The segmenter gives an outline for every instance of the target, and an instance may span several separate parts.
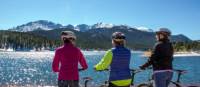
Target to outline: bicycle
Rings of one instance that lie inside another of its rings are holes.
[[[153,79],[151,75],[147,82],[142,83],[136,86],[134,83],[135,75],[140,72],[144,71],[145,70],[137,69],[130,69],[131,73],[131,83],[130,87],[153,87]],[[188,72],[185,70],[174,69],[173,72],[176,72],[178,75],[177,79],[174,81],[171,80],[170,83],[174,84],[176,87],[183,87],[181,84],[181,76],[186,73]],[[99,87],[108,87],[109,83],[109,81],[105,81],[104,84],[103,84]],[[99,70],[102,71],[109,71],[109,69],[104,69],[106,70]],[[189,87],[199,87],[197,86],[186,86]],[[152,67],[148,67],[150,68],[146,68],[148,69],[152,69]]]
[[[143,71],[144,70],[138,69],[130,69],[131,73],[131,82],[130,86],[133,87],[134,85],[134,78],[136,74]],[[101,87],[108,87],[109,83],[108,79],[107,81],[103,82],[105,83],[99,86]],[[98,70],[99,72],[104,71],[109,71],[109,69],[104,69],[106,70]]]
[[[179,80],[181,80],[181,76],[186,73],[188,72],[185,70],[174,69],[173,72],[176,72],[178,75],[177,79],[174,81],[170,80],[172,81],[169,82],[175,85],[175,87],[184,87],[181,85],[181,81]],[[139,84],[137,87],[153,87],[153,78],[151,77],[147,82]],[[186,86],[189,87],[199,87],[197,86]]]

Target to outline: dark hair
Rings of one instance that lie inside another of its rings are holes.
[[[162,40],[159,35],[159,41],[163,42],[166,43],[164,42],[169,42],[170,41],[168,37],[168,35],[162,34],[164,38]]]
[[[63,38],[63,41],[65,44],[70,43],[72,42],[67,38]]]

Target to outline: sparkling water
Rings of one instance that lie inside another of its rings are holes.
[[[0,85],[20,85],[18,86],[28,85],[53,86],[57,85],[57,74],[53,72],[51,68],[52,64],[52,59],[54,55],[54,52],[0,52]],[[192,56],[188,57],[184,56],[178,56],[180,57],[175,57],[174,62],[174,68],[187,70],[188,73],[184,74],[182,77],[181,81],[184,83],[200,83],[200,65],[199,67],[200,61],[200,56]],[[104,83],[104,81],[108,79],[109,72],[105,71],[106,72],[97,72],[93,70],[93,66],[98,63],[103,56],[105,52],[103,51],[84,51],[84,54],[88,63],[89,67],[90,68],[86,71],[81,71],[80,74],[80,80],[82,85],[83,83],[82,78],[85,77],[91,77],[94,79],[88,84],[93,85],[98,85]],[[139,65],[143,64],[143,63],[148,59],[142,56],[143,52],[132,52],[131,63],[130,68],[134,68],[137,69]],[[136,83],[137,84],[148,80],[148,79],[151,75],[151,70],[148,70],[143,72],[136,74],[134,83]],[[175,73],[173,80],[174,79],[175,80],[177,76]]]

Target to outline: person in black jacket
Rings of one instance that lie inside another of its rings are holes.
[[[173,48],[172,44],[169,39],[169,37],[171,34],[170,30],[166,28],[160,28],[160,30],[156,32],[156,36],[157,42],[150,57],[149,56],[149,60],[143,65],[139,67],[142,69],[146,69],[145,68],[151,65],[153,66],[153,75],[155,83],[155,86],[158,87],[168,87],[169,84],[173,76],[173,72],[172,71],[173,67],[172,63],[173,59]]]

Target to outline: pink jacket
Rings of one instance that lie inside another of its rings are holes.
[[[80,50],[80,49],[76,48],[78,47],[73,46],[73,44],[66,44],[61,47],[60,47],[56,50],[52,65],[52,68],[54,72],[59,72],[58,79],[59,80],[79,80],[78,63],[80,63],[80,65],[81,65],[83,69],[87,69],[88,67],[88,66],[84,57]]]

